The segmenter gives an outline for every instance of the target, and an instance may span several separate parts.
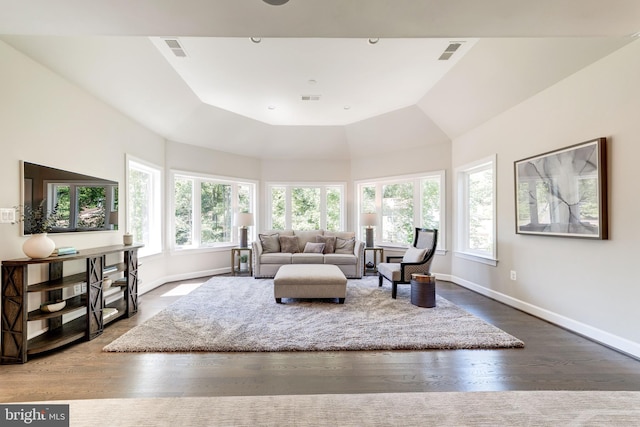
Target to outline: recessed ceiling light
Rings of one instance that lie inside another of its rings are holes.
[[[345,105],[344,108],[344,110],[349,110],[351,107],[349,105]]]
[[[368,43],[372,45],[378,43],[379,39],[380,38],[369,38],[368,41]]]
[[[632,34],[631,35],[630,37],[635,38],[640,38],[640,31]]]
[[[290,0],[262,0],[266,3],[270,5],[277,6],[285,4]]]
[[[318,82],[317,81],[313,79],[309,79],[308,82],[310,85],[314,85]]]
[[[251,37],[251,41],[254,43],[259,43],[261,42],[261,38],[259,37]]]
[[[276,106],[274,105],[269,105],[267,108],[270,110],[275,110],[276,108]]]

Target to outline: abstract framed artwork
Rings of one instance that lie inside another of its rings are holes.
[[[606,137],[592,140],[514,162],[516,209],[516,233],[551,236],[572,237],[595,239],[608,239]]]

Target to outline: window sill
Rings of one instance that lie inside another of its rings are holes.
[[[459,252],[454,252],[454,255],[459,258],[480,263],[492,266],[497,266],[498,260],[493,258],[490,258],[474,254]]]

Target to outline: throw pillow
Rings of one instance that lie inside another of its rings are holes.
[[[298,240],[297,236],[279,236],[280,252],[285,253],[299,253],[299,247]]]
[[[275,233],[276,234],[259,234],[259,238],[262,245],[263,253],[279,253],[280,251],[279,234]]]
[[[413,247],[409,247],[404,255],[402,262],[406,262],[411,263],[420,262],[424,259],[427,249],[420,249]]]
[[[307,253],[318,253],[322,254],[325,248],[325,244],[323,243],[317,243],[307,242],[305,245],[304,251],[302,252]]]
[[[325,245],[323,254],[333,253],[335,252],[336,238],[337,237],[330,236],[332,237],[328,236],[317,235],[316,238],[316,242],[319,243],[324,243]]]
[[[355,238],[348,239],[344,239],[337,236],[335,247],[335,253],[344,254],[353,254],[355,245]]]

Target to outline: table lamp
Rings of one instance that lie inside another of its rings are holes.
[[[248,240],[247,236],[248,232],[248,227],[253,225],[254,221],[253,213],[238,213],[237,215],[236,222],[239,227],[240,231],[240,247],[248,247]]]
[[[366,247],[374,247],[374,231],[373,226],[377,225],[377,213],[362,213],[361,216],[361,225],[366,226]]]

